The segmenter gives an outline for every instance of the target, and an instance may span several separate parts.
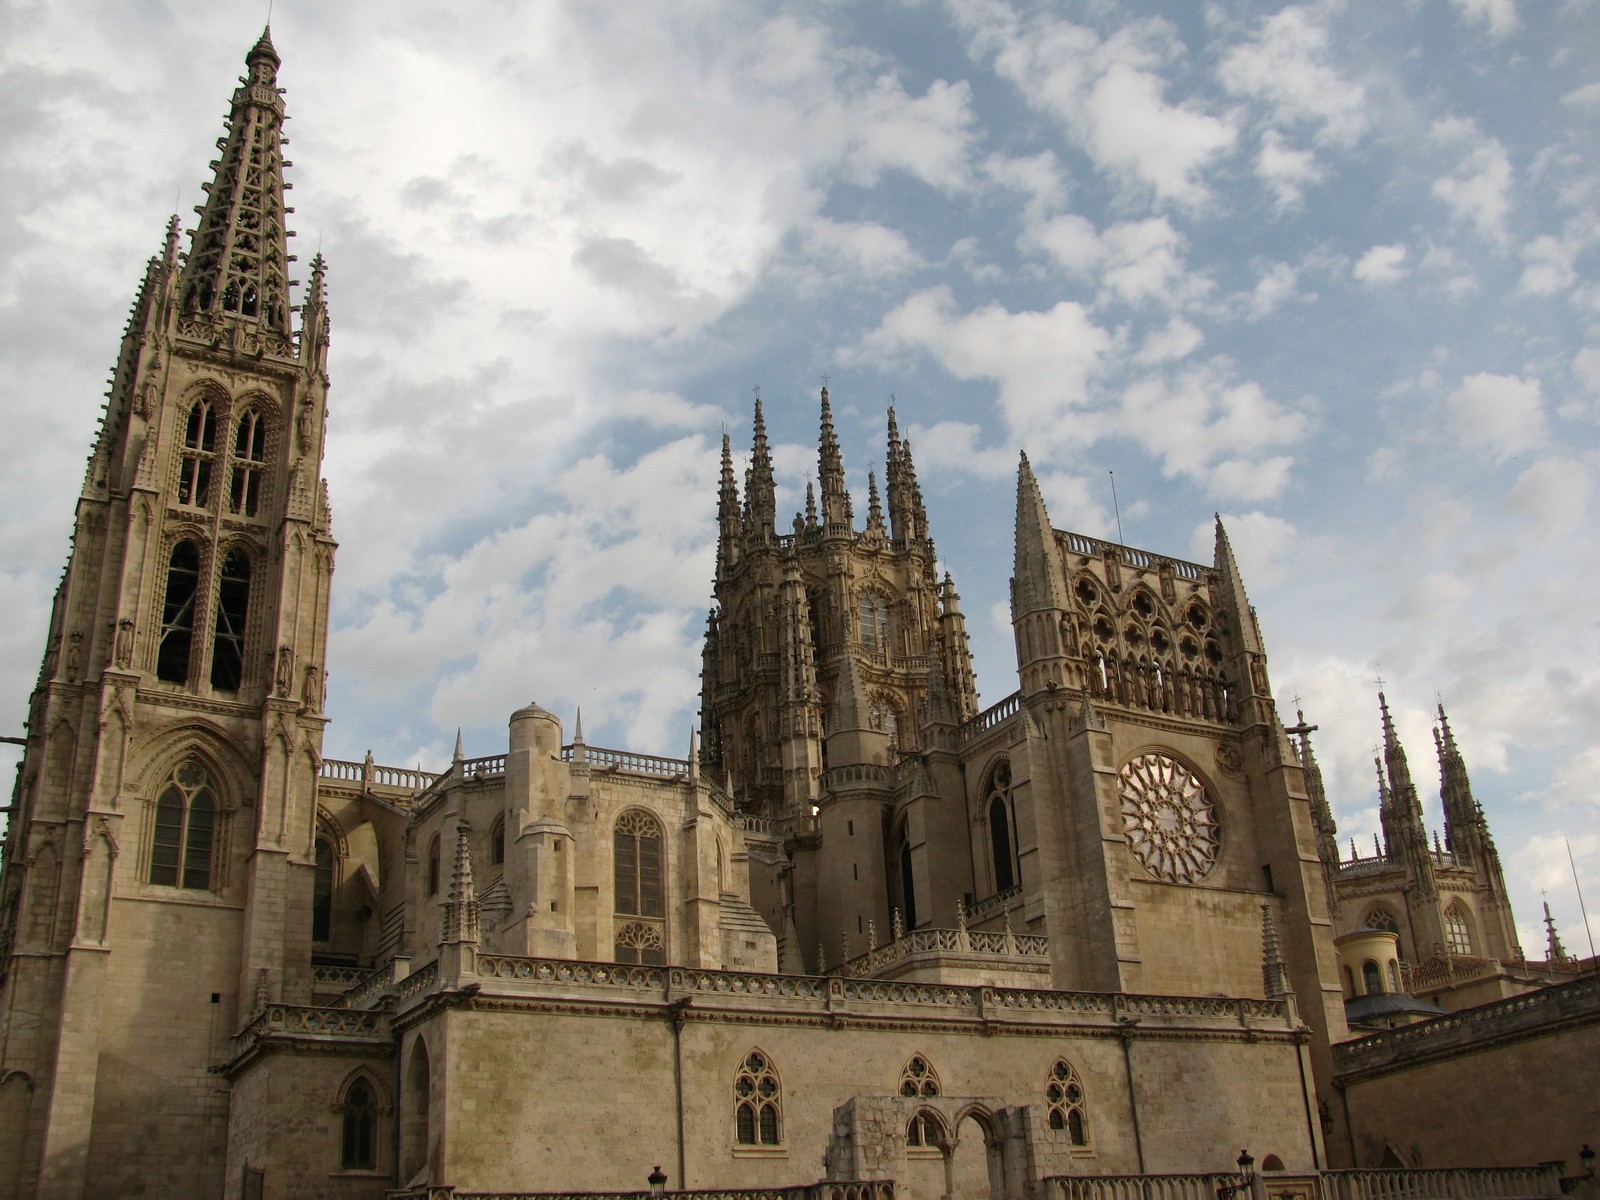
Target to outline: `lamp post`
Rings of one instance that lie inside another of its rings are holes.
[[[1233,1200],[1238,1194],[1250,1190],[1254,1180],[1254,1160],[1247,1150],[1242,1149],[1236,1162],[1238,1173],[1238,1182],[1221,1184],[1216,1189],[1218,1200]]]
[[[1585,1143],[1578,1154],[1582,1168],[1582,1173],[1571,1177],[1563,1177],[1560,1181],[1561,1190],[1563,1194],[1571,1193],[1581,1184],[1596,1177],[1596,1152],[1589,1144]]]
[[[657,1163],[648,1177],[651,1197],[662,1197],[665,1193],[665,1188],[668,1178]]]

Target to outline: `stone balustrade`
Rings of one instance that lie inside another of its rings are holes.
[[[333,1040],[368,1039],[385,1042],[390,1038],[384,1014],[329,1006],[306,1006],[270,1003],[238,1034],[232,1038],[232,1057],[237,1058],[268,1037],[287,1037],[297,1040]]]
[[[895,1186],[892,1180],[869,1181],[824,1181],[809,1185],[774,1188],[720,1189],[668,1191],[661,1194],[674,1200],[894,1200]],[[656,1194],[646,1190],[619,1192],[482,1192],[458,1190],[449,1185],[431,1185],[423,1187],[386,1192],[386,1200],[649,1200]]]
[[[967,916],[969,925],[977,924],[987,919],[994,914],[1008,909],[1022,899],[1022,886],[1018,884],[974,903],[968,911]]]
[[[582,761],[597,770],[630,773],[672,778],[687,778],[690,765],[688,760],[649,755],[628,751],[589,746],[576,743],[562,747],[561,754],[562,760],[570,763]],[[581,759],[577,753],[581,745]]]
[[[500,754],[462,760],[455,764],[455,774],[458,779],[477,780],[503,776],[506,771],[507,754]]]
[[[827,973],[836,976],[872,977],[889,967],[918,955],[937,954],[975,955],[1010,959],[1019,958],[1048,959],[1048,937],[1041,935],[1028,935],[960,929],[920,929],[911,931],[898,938],[850,959]]]
[[[1021,710],[1021,692],[1017,691],[962,723],[958,734],[962,741],[970,741],[1000,726]]]
[[[342,1007],[354,1009],[368,1008],[386,992],[395,979],[395,964],[392,960],[384,966],[365,974],[338,997],[335,1003]]]
[[[1201,1174],[1070,1176],[1050,1176],[1042,1180],[1045,1196],[1052,1200],[1217,1200],[1219,1189],[1241,1185],[1241,1177],[1231,1173]],[[1248,1197],[1248,1191],[1239,1193]]]
[[[1374,1072],[1411,1064],[1429,1056],[1451,1054],[1481,1046],[1501,1037],[1512,1036],[1578,1019],[1593,1019],[1600,1011],[1600,975],[1589,976],[1341,1043],[1333,1047],[1335,1070],[1344,1075]]]
[[[575,961],[480,953],[472,977],[487,995],[549,995],[573,998],[589,991],[595,1000],[631,994],[634,1003],[661,1004],[696,998],[735,1005],[744,1000],[776,1004],[787,1012],[831,1017],[853,1007],[865,1007],[892,1018],[899,1009],[908,1017],[931,1010],[961,1020],[1027,1024],[1070,1017],[1088,1025],[1114,1027],[1135,1018],[1151,1027],[1173,1026],[1199,1030],[1291,1033],[1298,1023],[1289,1001],[1268,999],[1139,995],[921,983],[834,976],[810,976]],[[433,963],[392,988],[400,1003],[438,985],[437,965]]]
[[[1526,1200],[1533,1197],[1562,1195],[1560,1167],[1556,1162],[1533,1167],[1381,1170],[1375,1169],[1332,1170],[1321,1173],[1323,1200],[1435,1200],[1440,1197],[1449,1197],[1453,1200]]]
[[[342,990],[364,979],[371,973],[369,969],[354,966],[326,964],[312,964],[312,986],[318,990],[337,987]]]

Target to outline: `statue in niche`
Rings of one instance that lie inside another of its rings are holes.
[[[135,622],[130,618],[123,618],[118,621],[115,643],[115,663],[120,668],[129,668],[133,655]]]
[[[286,644],[279,647],[277,654],[275,689],[277,694],[287,696],[292,695],[294,670],[294,651],[292,646]]]

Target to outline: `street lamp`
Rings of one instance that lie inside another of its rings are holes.
[[[665,1186],[668,1180],[667,1175],[662,1171],[661,1166],[657,1163],[648,1177],[651,1197],[662,1197],[665,1192]]]
[[[1238,1170],[1238,1182],[1233,1183],[1219,1184],[1216,1190],[1217,1200],[1233,1200],[1240,1193],[1250,1190],[1254,1177],[1254,1160],[1247,1150],[1242,1149],[1236,1163]]]

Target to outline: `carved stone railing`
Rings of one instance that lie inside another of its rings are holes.
[[[1021,691],[1014,693],[972,717],[962,724],[959,731],[959,738],[963,741],[970,741],[999,726],[1021,710]]]
[[[1019,884],[978,901],[967,912],[969,924],[977,924],[994,914],[1008,909],[1022,898],[1022,888]]]
[[[275,1035],[287,1035],[297,1039],[342,1040],[353,1038],[387,1038],[383,1014],[326,1006],[305,1006],[281,1004],[269,1004],[238,1034],[231,1039],[234,1058],[249,1049],[264,1038]]]
[[[500,754],[469,759],[465,759],[453,765],[453,773],[457,779],[474,780],[503,776],[506,771],[507,754]]]
[[[1401,964],[1402,986],[1406,993],[1416,995],[1428,990],[1492,976],[1500,972],[1501,966],[1498,960],[1470,956],[1442,955],[1417,965]]]
[[[603,771],[616,771],[664,777],[687,777],[690,765],[687,759],[670,758],[584,745],[582,757],[592,768]],[[562,760],[570,763],[576,761],[575,753],[578,743],[561,747]]]
[[[664,1192],[659,1194],[678,1200],[895,1200],[894,1180],[870,1181],[825,1181],[810,1185],[774,1188],[715,1189]],[[485,1192],[458,1190],[449,1185],[432,1185],[423,1187],[385,1192],[386,1200],[649,1200],[657,1194],[646,1190],[621,1192],[585,1191],[553,1192]]]
[[[312,987],[324,989],[336,987],[342,990],[363,980],[371,974],[371,969],[348,965],[312,964]]]
[[[1048,938],[1043,935],[1029,935],[957,929],[920,929],[911,931],[894,940],[847,960],[827,973],[834,976],[872,977],[887,967],[906,960],[915,955],[935,953],[988,956],[994,958],[1048,959]]]
[[[398,983],[393,990],[398,1005],[437,986],[439,979],[439,968],[436,960],[414,972]]]
[[[1473,1200],[1526,1200],[1531,1197],[1558,1196],[1562,1194],[1560,1163],[1549,1163],[1532,1167],[1442,1169],[1348,1170],[1328,1170],[1321,1174],[1323,1200],[1434,1200],[1439,1197],[1466,1198]]]
[[[334,1002],[342,1007],[356,1009],[367,1008],[383,994],[394,980],[395,965],[392,961],[369,973],[363,978],[345,991]]]
[[[1158,571],[1165,565],[1170,565],[1177,578],[1193,581],[1202,581],[1210,570],[1202,565],[1157,555],[1138,549],[1071,532],[1061,532],[1071,552],[1088,557],[1105,558],[1109,553],[1131,568],[1138,570]]]
[[[359,783],[366,787],[375,786],[415,792],[423,791],[442,778],[439,774],[413,769],[384,766],[370,761],[354,762],[346,760],[324,759],[319,769],[319,778],[334,781]]]
[[[568,1000],[590,991],[597,1001],[630,993],[637,1003],[674,1003],[687,996],[734,1003],[742,999],[782,1003],[784,1007],[822,1015],[856,1003],[939,1011],[961,1018],[1029,1023],[1054,1017],[1077,1018],[1094,1025],[1110,1027],[1127,1018],[1147,1019],[1147,1028],[1167,1023],[1198,1029],[1290,1032],[1293,1028],[1288,1001],[1245,998],[1155,996],[925,983],[831,975],[812,976],[577,961],[481,953],[476,959],[474,978],[486,994],[523,995],[543,993]],[[401,1001],[436,984],[439,974],[432,964],[390,989]],[[1043,956],[1029,951],[1024,961],[1043,962]],[[954,931],[916,931],[920,934]]]
[[[1453,1054],[1504,1036],[1517,1035],[1566,1023],[1600,1019],[1600,976],[1589,976],[1334,1045],[1333,1050],[1336,1071],[1343,1074],[1376,1071],[1397,1067],[1437,1054]]]
[[[1069,1176],[1048,1176],[1043,1179],[1044,1195],[1051,1200],[1216,1200],[1220,1188],[1241,1186],[1243,1177],[1232,1173],[1205,1174]],[[1246,1187],[1235,1194],[1248,1195]]]
[[[859,783],[874,785],[887,789],[894,786],[894,769],[888,766],[871,763],[856,763],[832,767],[823,773],[821,784],[824,791],[836,790],[850,784]]]

